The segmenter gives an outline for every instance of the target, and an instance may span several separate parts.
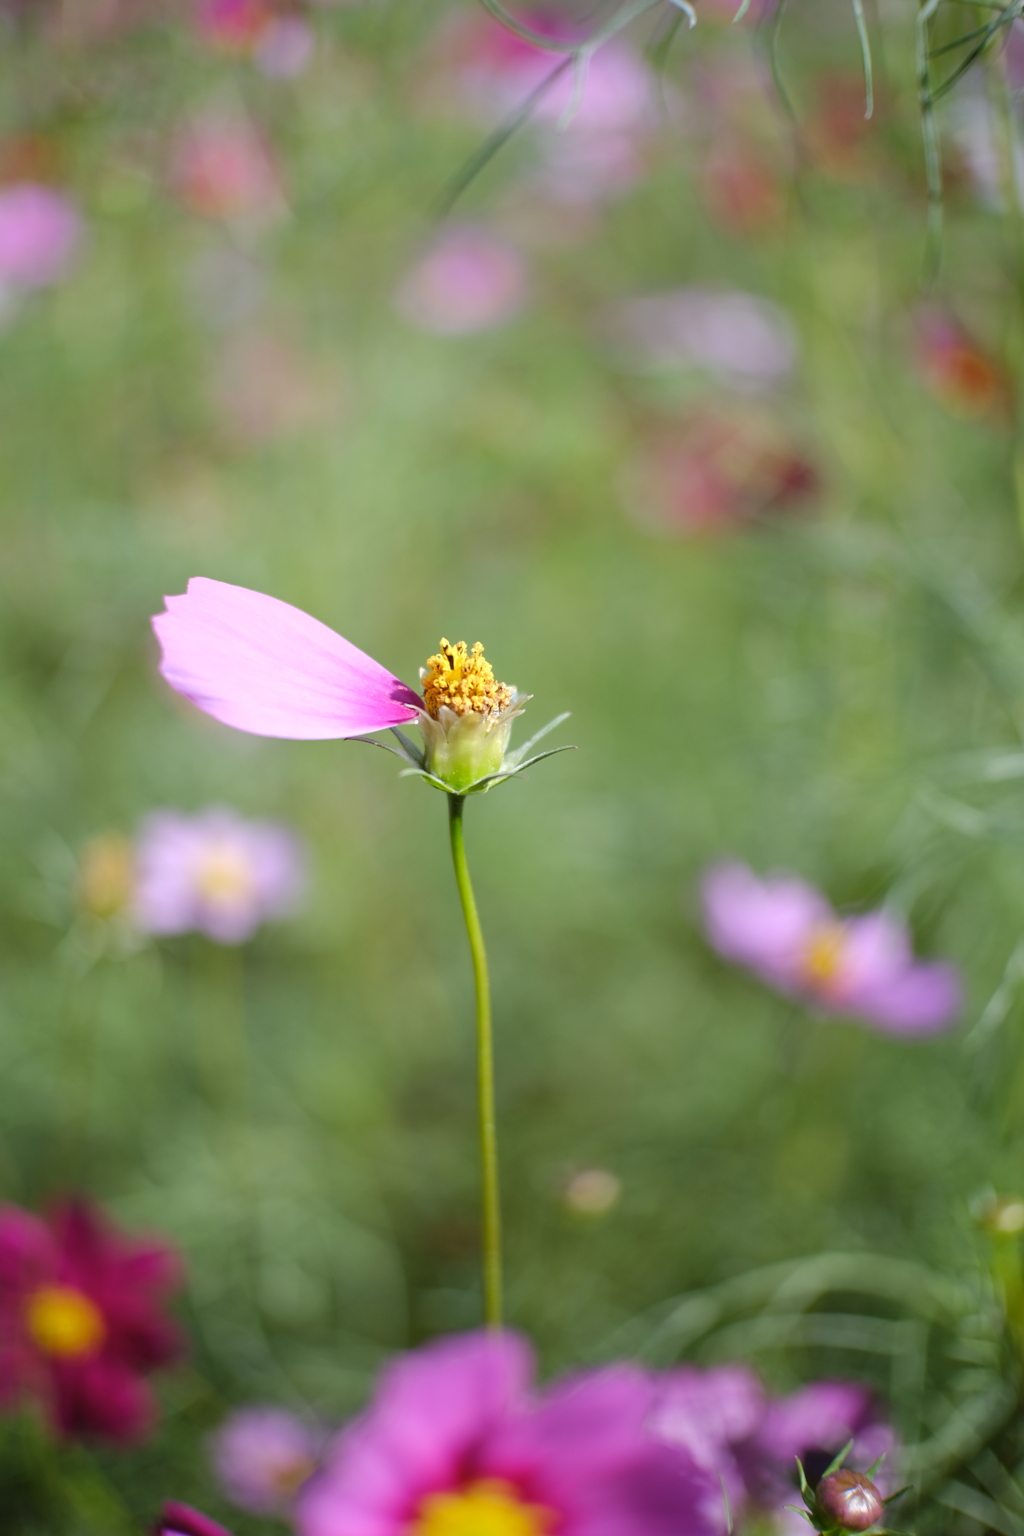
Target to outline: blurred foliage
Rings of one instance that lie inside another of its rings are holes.
[[[230,733],[183,706],[157,679],[147,617],[199,572],[267,591],[309,610],[409,680],[441,636],[484,640],[498,672],[535,696],[526,724],[570,708],[577,751],[471,806],[468,835],[494,971],[511,1319],[534,1336],[551,1369],[624,1347],[669,1360],[792,1284],[801,1306],[724,1334],[722,1353],[755,1356],[780,1387],[822,1368],[877,1380],[913,1442],[941,1433],[943,1399],[1000,1390],[1008,1424],[1021,1341],[1004,1327],[965,1209],[978,1187],[1020,1188],[1024,1130],[1019,950],[1024,923],[1024,629],[1012,421],[954,417],[922,384],[912,338],[927,236],[911,5],[871,12],[876,116],[829,126],[828,100],[864,91],[853,15],[845,5],[791,0],[777,44],[795,123],[757,72],[751,31],[710,13],[668,50],[664,82],[673,97],[648,177],[580,222],[521,193],[537,144],[527,128],[487,165],[457,206],[527,246],[535,291],[529,312],[499,331],[454,339],[418,333],[392,311],[393,290],[430,228],[430,209],[483,135],[445,102],[439,5],[378,1],[315,12],[316,57],[300,79],[279,82],[209,50],[177,17],[92,27],[5,12],[0,147],[37,142],[88,218],[88,245],[73,276],[12,314],[0,339],[0,1193],[33,1207],[72,1185],[88,1188],[128,1226],[168,1233],[187,1255],[192,1362],[164,1382],[165,1426],[149,1448],[90,1460],[142,1521],[165,1495],[194,1500],[246,1532],[209,1483],[200,1443],[230,1402],[269,1399],[338,1418],[357,1406],[385,1352],[479,1317],[470,984],[438,797],[355,744],[271,742]],[[600,341],[603,306],[625,294],[691,283],[731,285],[774,300],[792,316],[802,352],[771,407],[810,453],[821,480],[813,511],[703,538],[645,532],[622,509],[624,468],[651,430],[672,432],[696,399],[741,411],[745,400],[703,376],[654,381],[619,370]],[[920,948],[964,966],[973,1031],[915,1044],[813,1017],[715,960],[701,941],[694,880],[706,861],[727,853],[800,872],[845,907],[892,900],[910,913]],[[131,831],[150,808],[217,802],[289,821],[310,842],[315,886],[306,913],[234,954],[196,938],[119,947],[75,915],[76,863],[96,833]],[[273,146],[287,191],[287,213],[259,230],[199,217],[180,204],[170,150],[185,115],[212,102],[247,112]],[[1012,219],[977,196],[950,140],[939,298],[1012,373],[1021,323]],[[702,189],[719,94],[733,77],[756,85],[750,132],[781,189],[778,219],[753,234],[715,222]],[[305,401],[268,435],[238,429],[220,370],[251,333],[293,358]],[[109,1514],[62,1509],[15,1425],[0,1448],[1,1528],[24,1533],[112,1529]],[[946,1458],[964,1487],[936,1529],[1011,1531],[981,1439]],[[986,1380],[951,1383],[929,1353],[931,1334],[962,1340],[980,1316]],[[564,1204],[566,1179],[593,1166],[621,1179],[619,1202],[589,1218]],[[819,1324],[827,1293],[860,1337]],[[655,48],[666,20],[659,12],[634,41]],[[664,1300],[706,1286],[704,1308]]]

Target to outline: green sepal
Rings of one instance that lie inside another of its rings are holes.
[[[853,1448],[854,1442],[852,1438],[841,1451],[840,1451],[830,1464],[822,1475],[822,1478],[829,1476],[840,1469],[847,1456]]]

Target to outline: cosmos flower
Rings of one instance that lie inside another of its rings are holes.
[[[15,290],[28,290],[49,286],[65,275],[75,256],[82,237],[82,221],[74,206],[65,196],[49,187],[29,182],[0,188],[0,285]]]
[[[400,314],[418,329],[440,335],[464,335],[496,327],[514,318],[524,308],[528,295],[528,278],[524,260],[514,246],[483,228],[466,225],[445,231],[407,273],[399,286],[394,303]]]
[[[605,333],[623,364],[643,373],[657,373],[678,368],[702,368],[723,383],[756,388],[777,384],[793,371],[799,349],[793,323],[783,309],[763,297],[738,290],[723,290],[694,286],[622,299],[608,310],[605,321]]]
[[[225,1527],[198,1511],[186,1505],[172,1501],[164,1504],[161,1517],[155,1528],[155,1536],[232,1536]]]
[[[55,1432],[62,1437],[95,1436],[123,1442],[137,1441],[150,1430],[156,1406],[144,1378],[149,1372],[174,1360],[182,1352],[178,1330],[163,1312],[167,1295],[181,1283],[178,1256],[164,1244],[126,1238],[109,1226],[95,1207],[80,1201],[59,1207],[48,1221],[13,1206],[0,1207],[0,1400],[12,1408],[28,1398],[40,1404]]]
[[[186,595],[166,597],[167,611],[152,620],[162,651],[161,673],[173,688],[222,723],[259,735],[297,739],[341,739],[362,737],[390,728],[400,743],[396,750],[409,769],[439,788],[458,795],[481,792],[523,770],[551,753],[527,754],[536,742],[568,716],[558,716],[513,753],[507,750],[510,729],[527,701],[513,687],[497,682],[480,646],[446,642],[422,671],[423,697],[331,629],[285,602],[251,590],[205,578],[191,578]],[[417,722],[425,739],[422,751],[398,727]]]
[[[301,16],[279,11],[265,0],[201,0],[196,13],[196,24],[199,35],[210,47],[226,53],[249,55],[265,75],[291,78],[301,73],[312,56],[314,41],[312,29]]]
[[[616,1364],[561,1382],[538,1395],[530,1390],[531,1358],[525,1342],[516,1335],[478,1333],[445,1339],[412,1353],[386,1368],[370,1408],[335,1441],[323,1470],[301,1493],[294,1518],[300,1536],[460,1536],[543,1536],[552,1529],[569,1536],[716,1536],[725,1528],[718,1480],[699,1468],[686,1451],[657,1443],[644,1427],[655,1393],[651,1379],[634,1367]]]
[[[256,1406],[238,1410],[230,1416],[211,1439],[210,1448],[214,1469],[227,1497],[241,1508],[258,1515],[283,1515],[290,1508],[298,1491],[314,1472],[324,1436],[292,1413],[271,1407]]]
[[[226,807],[211,807],[193,816],[170,810],[156,811],[143,822],[136,844],[135,922],[143,931],[161,936],[199,930],[218,943],[235,944],[246,941],[263,922],[288,915],[296,906],[304,885],[303,854],[296,836],[284,826],[266,821],[248,821]]]
[[[761,880],[744,864],[729,861],[712,867],[703,878],[702,889],[706,930],[710,943],[723,956],[746,967],[778,990],[811,1002],[827,1013],[857,1016],[888,1032],[909,1035],[930,1033],[952,1024],[961,1007],[961,985],[958,971],[948,964],[915,961],[906,924],[890,913],[879,911],[855,917],[839,917],[822,894],[793,875],[776,874]]]
[[[952,414],[968,419],[1008,415],[1012,399],[1011,385],[1005,370],[968,331],[953,314],[935,305],[920,306],[916,316],[916,360],[922,379],[934,397]]]
[[[178,193],[188,208],[205,218],[265,226],[281,216],[285,209],[281,174],[264,139],[246,116],[211,108],[194,116],[184,124],[174,143],[170,176]]]

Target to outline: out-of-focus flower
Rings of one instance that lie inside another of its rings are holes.
[[[312,57],[315,41],[312,28],[301,15],[281,11],[265,0],[202,0],[197,12],[197,27],[201,37],[211,46],[225,52],[249,55],[264,73],[271,77],[292,78],[303,72]]]
[[[718,136],[713,141],[700,167],[698,184],[704,206],[713,223],[725,232],[744,238],[759,236],[778,227],[781,223],[785,209],[785,194],[778,171],[762,148],[745,138],[735,134]]]
[[[67,272],[78,250],[82,236],[82,221],[73,204],[62,194],[49,187],[33,183],[21,183],[0,188],[0,286],[18,290],[29,290],[48,286],[60,280]]]
[[[464,1335],[431,1344],[388,1367],[370,1407],[334,1444],[323,1470],[299,1496],[295,1518],[299,1536],[331,1536],[357,1528],[367,1536],[454,1536],[459,1533],[541,1536],[553,1529],[566,1536],[718,1536],[724,1525],[719,1485],[684,1449],[659,1444],[645,1429],[655,1390],[651,1379],[630,1365],[613,1365],[560,1383],[538,1396],[530,1392],[531,1358],[525,1342],[513,1333]]]
[[[281,176],[267,145],[247,116],[209,109],[191,119],[181,129],[175,142],[171,170],[173,184],[186,205],[194,212],[208,218],[252,223],[258,227],[271,223],[285,211]]]
[[[305,883],[303,855],[299,842],[288,828],[272,822],[246,820],[228,808],[212,807],[193,816],[170,810],[156,811],[143,822],[136,845],[135,921],[143,931],[162,936],[198,930],[219,943],[236,944],[246,941],[263,922],[291,914],[299,900]]]
[[[274,17],[262,31],[255,45],[253,56],[258,68],[270,78],[292,79],[303,73],[313,58],[315,46],[315,34],[307,21],[299,15],[287,14]]]
[[[205,42],[226,52],[237,53],[249,52],[274,14],[272,7],[263,0],[200,0],[196,10],[196,24],[198,32]]]
[[[524,308],[530,287],[525,263],[517,248],[481,227],[464,226],[446,231],[404,276],[395,299],[398,312],[419,329],[439,335],[462,335],[489,329],[509,321]]]
[[[85,844],[79,857],[76,896],[79,908],[93,917],[108,920],[124,914],[131,905],[134,889],[134,852],[130,840],[121,834],[111,832],[98,835]]]
[[[604,332],[622,363],[638,371],[655,373],[678,368],[703,368],[722,381],[739,386],[761,387],[776,384],[790,373],[797,359],[797,340],[791,320],[779,306],[761,297],[740,291],[693,287],[622,299],[609,308],[604,318]]]
[[[59,1436],[96,1436],[127,1443],[143,1437],[152,1425],[156,1408],[144,1376],[178,1357],[182,1348],[178,1331],[164,1313],[167,1296],[181,1284],[178,1256],[164,1244],[128,1238],[110,1228],[96,1208],[82,1201],[62,1205],[47,1222],[14,1206],[0,1207],[0,1399],[10,1407],[27,1398],[39,1403]]]
[[[880,1520],[884,1512],[884,1502],[880,1491],[864,1474],[844,1468],[823,1478],[814,1491],[815,1508],[824,1516],[831,1526],[842,1531],[859,1532],[868,1530]]]
[[[868,149],[874,124],[866,116],[865,83],[860,73],[824,74],[817,83],[814,108],[807,120],[803,136],[809,155],[818,169],[831,178],[848,182],[861,181],[868,168]]]
[[[231,1536],[224,1526],[191,1507],[174,1501],[170,1501],[164,1504],[160,1520],[155,1528],[155,1536]]]
[[[704,1370],[688,1366],[669,1372],[660,1379],[657,1405],[650,1421],[651,1430],[667,1444],[685,1446],[702,1467],[722,1479],[732,1511],[738,1512],[747,1500],[747,1483],[742,1461],[743,1449],[754,1437],[763,1419],[766,1405],[764,1392],[757,1376],[744,1365],[730,1364]]]
[[[970,419],[1007,414],[1012,396],[1010,380],[1004,368],[988,354],[952,314],[934,305],[919,308],[916,318],[916,356],[920,374],[931,393],[950,413]]]
[[[324,1435],[293,1414],[273,1407],[250,1407],[234,1412],[211,1439],[210,1449],[215,1472],[228,1498],[241,1508],[258,1515],[284,1514],[290,1509],[299,1490],[315,1471]]]
[[[819,488],[818,472],[781,423],[764,415],[734,411],[728,414],[698,413],[670,432],[662,432],[645,445],[625,470],[620,487],[627,512],[646,530],[671,534],[707,534],[741,528],[761,516],[792,511],[803,506]]]
[[[1000,1237],[1015,1236],[1024,1231],[1024,1199],[1020,1196],[999,1196],[993,1191],[989,1191],[971,1202],[971,1214],[977,1225]]]
[[[255,734],[298,739],[344,739],[393,728],[402,745],[390,749],[435,786],[460,795],[481,791],[522,771],[551,752],[526,756],[533,744],[567,716],[559,716],[513,753],[506,751],[510,727],[527,702],[514,688],[496,681],[479,643],[471,649],[444,641],[422,671],[423,698],[346,640],[302,611],[269,596],[206,578],[191,578],[186,595],[166,597],[167,611],[152,620],[163,651],[161,672],[172,687],[218,721]],[[423,753],[396,728],[417,720],[425,740]]]
[[[907,1035],[931,1033],[952,1024],[961,1008],[962,989],[958,971],[946,963],[915,961],[906,924],[885,910],[848,918],[838,916],[822,894],[795,876],[779,873],[762,880],[740,862],[724,862],[709,869],[701,883],[708,940],[721,955],[746,967],[778,990],[814,1003],[825,1012],[856,1016],[888,1032]]]
[[[563,1192],[563,1201],[566,1208],[575,1214],[590,1217],[606,1215],[618,1202],[622,1191],[621,1179],[611,1171],[601,1168],[587,1168],[574,1173],[566,1182]]]

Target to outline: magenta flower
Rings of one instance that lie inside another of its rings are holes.
[[[177,1502],[170,1501],[164,1504],[160,1520],[154,1529],[156,1536],[232,1536],[225,1527],[191,1507]]]
[[[419,329],[441,335],[463,335],[491,328],[509,321],[524,308],[528,294],[528,276],[523,258],[513,246],[482,228],[467,226],[446,231],[428,250],[402,280],[395,301],[398,312]]]
[[[958,971],[948,964],[914,960],[906,924],[884,910],[850,918],[839,917],[822,894],[795,876],[780,873],[761,880],[744,864],[729,861],[712,867],[701,882],[706,928],[710,943],[723,956],[746,967],[781,992],[812,1002],[827,1013],[857,1016],[888,1032],[911,1035],[933,1032],[951,1024],[959,1013],[963,994]]]
[[[712,1536],[725,1528],[719,1484],[683,1450],[657,1443],[644,1427],[654,1399],[654,1384],[643,1372],[626,1365],[609,1366],[555,1385],[539,1396],[530,1392],[531,1360],[527,1344],[517,1335],[475,1333],[442,1340],[397,1361],[385,1371],[371,1407],[334,1443],[325,1468],[300,1494],[295,1517],[298,1536],[453,1536],[467,1532],[514,1536]]]
[[[152,620],[163,651],[161,671],[171,686],[219,721],[256,734],[297,739],[338,739],[365,736],[390,727],[400,742],[397,753],[410,770],[442,790],[460,795],[483,792],[553,753],[528,754],[534,743],[568,716],[560,715],[513,752],[506,751],[511,727],[526,702],[512,686],[497,682],[480,646],[445,642],[421,672],[424,698],[326,626],[287,603],[247,589],[203,578],[192,578],[185,595],[166,597],[167,611]],[[397,727],[417,721],[426,740],[422,751]]]
[[[0,284],[23,290],[39,288],[53,284],[65,274],[77,251],[82,236],[82,221],[74,207],[66,197],[46,186],[25,182],[0,189]]]
[[[210,1448],[214,1468],[227,1497],[242,1509],[261,1515],[279,1515],[287,1512],[300,1488],[315,1471],[324,1436],[292,1413],[271,1407],[253,1407],[239,1410],[231,1415],[211,1439]]]
[[[269,821],[247,821],[228,808],[211,807],[193,816],[169,810],[155,812],[144,821],[137,840],[134,914],[137,925],[150,934],[169,935],[198,930],[219,943],[236,944],[247,940],[263,922],[288,915],[296,906],[304,885],[303,852],[297,839],[286,827]]]
[[[56,1433],[64,1437],[87,1435],[127,1442],[142,1438],[152,1426],[156,1408],[144,1376],[173,1360],[182,1352],[179,1332],[163,1311],[166,1298],[181,1282],[177,1254],[163,1244],[126,1238],[108,1226],[96,1208],[82,1201],[60,1207],[48,1221],[12,1206],[0,1207],[0,1401],[12,1408],[28,1398],[41,1405]]]

